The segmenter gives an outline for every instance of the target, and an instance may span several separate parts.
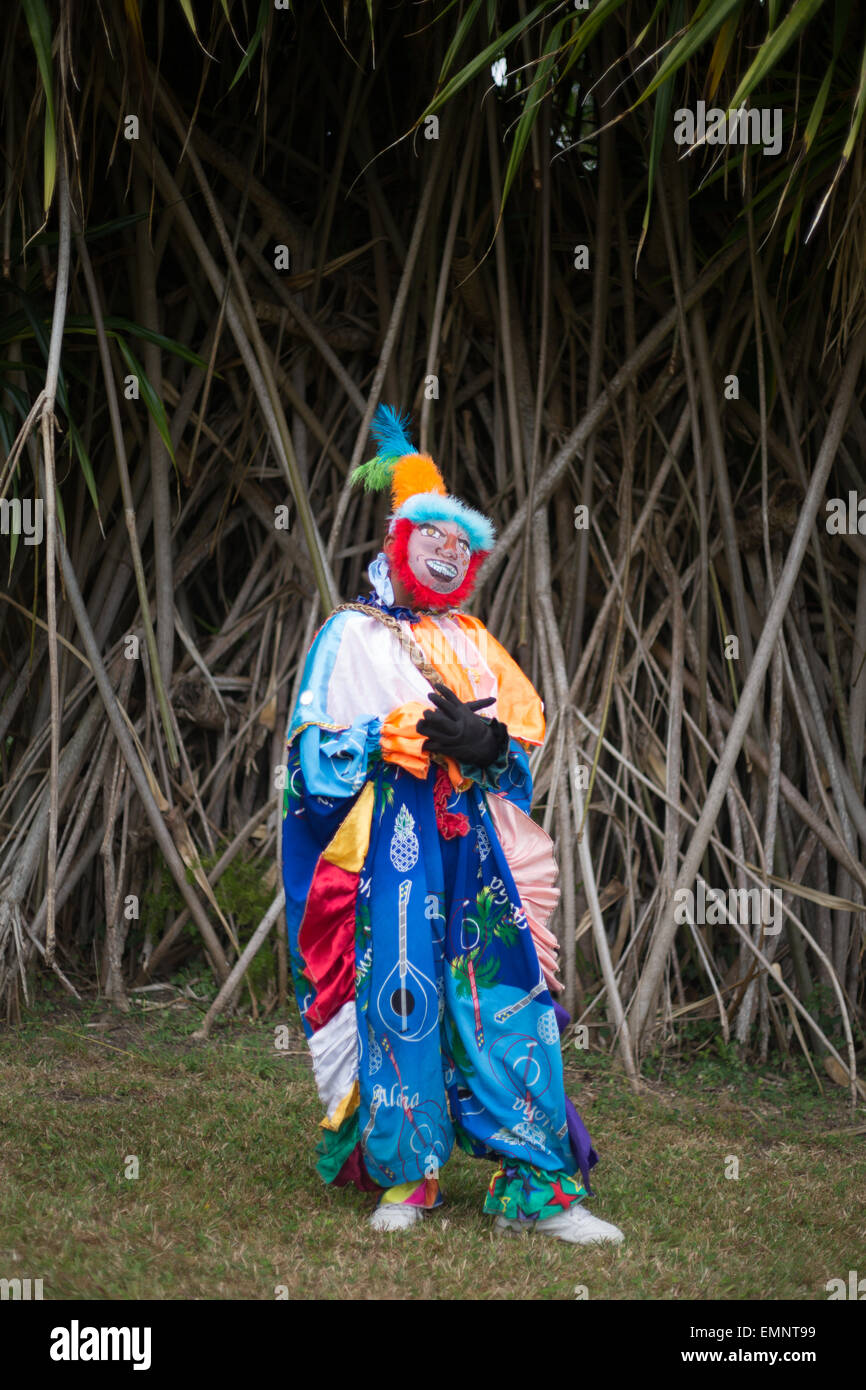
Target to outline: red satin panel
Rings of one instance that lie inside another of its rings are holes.
[[[315,870],[298,936],[298,947],[305,963],[304,972],[314,987],[315,997],[306,1012],[306,1018],[315,1032],[323,1026],[354,996],[354,953],[355,909],[359,875],[341,868],[320,858]]]

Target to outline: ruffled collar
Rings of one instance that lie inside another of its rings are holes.
[[[414,623],[419,622],[422,615],[408,608],[386,603],[375,590],[366,595],[360,593],[354,601],[380,610],[399,620],[404,620]]]
[[[359,595],[355,601],[374,607],[400,620],[416,623],[420,621],[422,615],[407,607],[395,605],[393,587],[391,582],[388,562],[384,552],[380,552],[368,567],[368,576],[373,586],[373,591],[368,595]]]

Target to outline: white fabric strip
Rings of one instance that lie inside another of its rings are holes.
[[[356,1002],[352,1000],[342,1006],[335,1016],[308,1039],[313,1061],[314,1075],[320,1099],[329,1119],[333,1116],[339,1104],[349,1092],[358,1076]]]

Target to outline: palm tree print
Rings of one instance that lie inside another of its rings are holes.
[[[374,779],[374,813],[378,812],[378,818],[380,822],[386,809],[392,807],[394,800],[394,784],[385,774],[385,766],[380,757],[378,767],[370,770],[375,772]]]
[[[463,954],[455,956],[450,965],[458,997],[469,998],[473,994],[469,968],[471,963],[475,990],[489,989],[499,978],[500,964],[496,954],[487,954],[494,941],[499,940],[505,948],[514,946],[517,940],[518,929],[513,919],[513,906],[508,902],[499,902],[490,885],[486,885],[477,892],[473,913],[464,915],[464,928],[477,929],[478,941]]]
[[[478,960],[485,947],[480,946],[464,955],[458,955],[452,960],[450,967],[455,983],[458,998],[470,999],[472,993],[469,975],[469,961],[473,966],[476,988],[480,990],[490,988],[499,977],[499,962],[494,958]]]
[[[451,1060],[459,1073],[465,1078],[471,1076],[475,1070],[468,1051],[458,1031],[451,1023],[446,1014],[446,1033],[447,1043],[451,1056]],[[458,983],[458,994],[460,991],[460,984]]]
[[[369,901],[360,901],[356,904],[355,923],[355,939],[357,944],[360,944],[365,936],[370,936],[371,932],[371,911]]]
[[[476,926],[480,935],[479,947],[482,951],[496,937],[509,947],[514,945],[517,939],[517,928],[513,921],[511,903],[496,902],[493,890],[490,886],[484,886],[477,894],[473,916],[465,918],[467,922]]]

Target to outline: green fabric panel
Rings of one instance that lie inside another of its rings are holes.
[[[509,1163],[505,1166],[501,1165],[494,1174],[484,1202],[483,1212],[493,1215],[501,1215],[514,1220],[543,1220],[562,1213],[577,1201],[588,1195],[579,1175],[570,1176],[564,1172],[548,1173],[524,1162]]]
[[[359,1141],[358,1111],[356,1110],[345,1119],[337,1131],[322,1130],[322,1138],[316,1147],[316,1152],[319,1157],[316,1167],[323,1180],[329,1183],[333,1181]]]

